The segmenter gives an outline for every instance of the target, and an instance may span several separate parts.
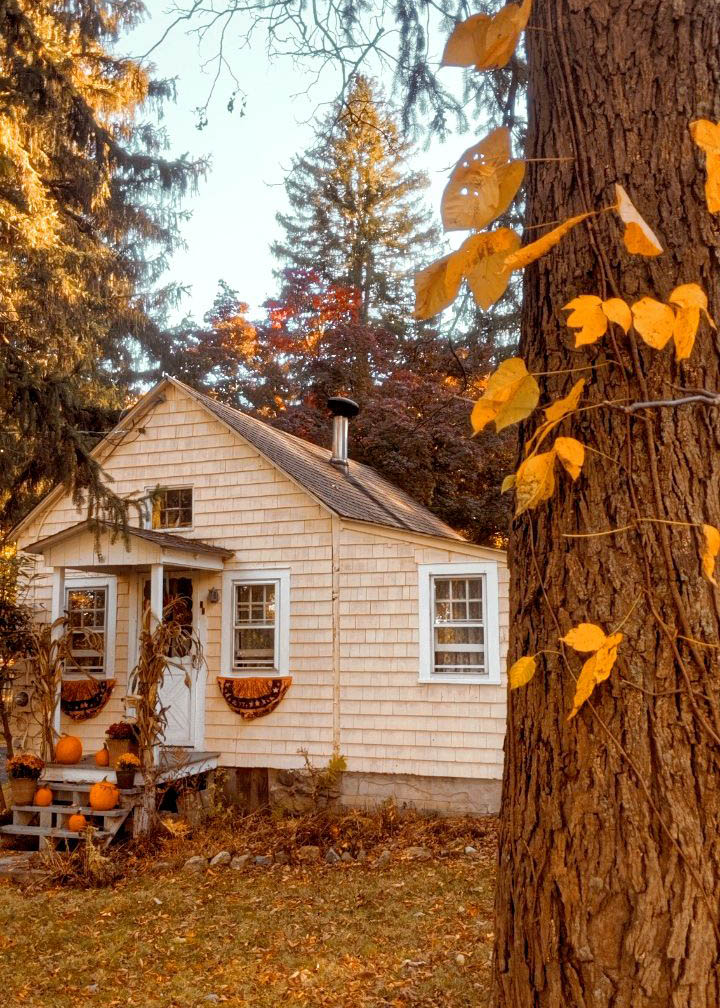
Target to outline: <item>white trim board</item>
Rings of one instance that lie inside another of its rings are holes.
[[[221,610],[221,657],[220,676],[240,678],[261,675],[288,675],[290,666],[290,568],[260,568],[254,567],[246,569],[237,569],[223,572]],[[243,672],[239,672],[233,668],[233,620],[232,615],[234,584],[253,582],[277,581],[278,585],[278,594],[276,619],[277,633],[277,667],[274,671],[269,669]]]
[[[419,593],[419,682],[434,685],[453,684],[476,685],[500,685],[499,601],[498,562],[459,562],[455,563],[418,564]],[[433,672],[433,624],[431,608],[431,578],[436,577],[453,577],[483,576],[485,591],[483,605],[485,628],[485,651],[487,674],[483,676],[443,676]]]

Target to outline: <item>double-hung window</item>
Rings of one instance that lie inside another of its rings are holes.
[[[176,487],[150,491],[150,504],[149,527],[156,530],[190,529],[193,525],[193,492],[192,487]]]
[[[420,679],[427,682],[474,683],[499,683],[499,646],[497,565],[492,563],[458,563],[454,564],[420,565]]]
[[[282,570],[229,572],[225,575],[223,593],[223,666],[226,674],[242,675],[271,674],[287,674],[289,662],[289,571]]]
[[[65,595],[65,607],[71,638],[72,663],[67,666],[64,673],[67,678],[86,676],[97,678],[108,678],[113,675],[114,664],[115,610],[116,591],[114,578],[91,578],[81,582],[73,579],[66,584]]]

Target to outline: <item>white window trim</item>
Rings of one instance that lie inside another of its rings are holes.
[[[99,679],[115,679],[116,630],[117,616],[117,578],[113,576],[74,576],[65,578],[63,606],[63,612],[67,612],[68,592],[77,590],[102,588],[106,589],[106,616],[105,639],[104,672],[103,676],[93,676]],[[67,673],[67,679],[78,679],[83,678],[82,674],[73,669]]]
[[[498,566],[495,562],[459,562],[446,564],[418,564],[419,586],[419,683],[446,684],[475,684],[496,685],[500,684],[499,605]],[[434,672],[433,624],[432,603],[432,578],[437,577],[484,577],[485,658],[487,675],[441,675]]]
[[[290,570],[285,568],[254,569],[225,571],[223,575],[222,613],[221,675],[236,678],[245,678],[258,676],[289,675],[290,629]],[[254,582],[277,582],[276,602],[277,608],[276,618],[277,668],[240,671],[234,668],[233,659],[234,624],[233,611],[235,585]]]
[[[145,486],[146,499],[143,506],[143,522],[142,527],[149,530],[177,534],[193,531],[195,527],[195,516],[196,498],[194,485],[189,483],[175,484],[166,484],[162,483],[149,487]],[[152,522],[152,506],[151,495],[157,491],[178,490],[191,489],[191,497],[192,521],[189,526],[161,527],[153,529]]]

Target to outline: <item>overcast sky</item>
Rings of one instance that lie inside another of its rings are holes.
[[[191,313],[200,319],[212,303],[219,279],[225,279],[254,310],[276,292],[269,246],[279,233],[274,214],[285,206],[283,181],[294,153],[303,151],[313,142],[313,115],[332,101],[338,83],[329,74],[318,83],[283,59],[270,64],[261,45],[246,50],[232,43],[233,67],[246,94],[245,116],[225,109],[233,87],[226,77],[221,80],[209,109],[207,127],[198,131],[195,109],[205,103],[216,68],[202,65],[215,51],[212,43],[198,50],[198,40],[183,26],[176,28],[151,56],[159,76],[177,78],[177,103],[166,106],[164,121],[174,154],[210,155],[213,164],[197,195],[189,197],[184,206],[193,216],[182,226],[187,249],[177,253],[171,265],[171,278],[191,288],[179,314]],[[447,144],[418,154],[417,164],[429,172],[433,184],[428,198],[437,215],[447,165],[464,151],[466,138],[456,137]],[[146,0],[150,16],[121,47],[131,56],[140,56],[159,40],[171,19],[165,12],[169,0]]]

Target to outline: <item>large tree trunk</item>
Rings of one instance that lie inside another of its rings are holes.
[[[720,884],[720,763],[717,652],[675,636],[719,643],[718,596],[700,575],[700,529],[645,522],[617,534],[586,538],[563,537],[632,525],[639,516],[720,525],[720,414],[710,407],[684,406],[629,415],[608,407],[579,414],[558,429],[594,447],[576,484],[563,474],[552,500],[514,521],[511,537],[511,659],[558,645],[558,636],[580,621],[598,622],[609,633],[625,620],[618,665],[572,722],[566,721],[583,655],[543,655],[533,682],[510,695],[499,863],[493,1002],[501,1008],[716,1008],[720,1003],[718,919]],[[720,389],[718,335],[703,326],[690,361],[677,364],[670,346],[660,353],[615,328],[597,346],[575,351],[560,308],[578,294],[665,299],[678,283],[697,282],[708,292],[711,310],[720,316],[720,218],[709,215],[704,200],[705,158],[692,143],[688,127],[693,118],[720,119],[720,5],[714,0],[537,0],[528,38],[530,73],[528,158],[573,156],[574,162],[528,166],[527,224],[538,225],[614,203],[612,183],[620,181],[665,246],[665,255],[650,260],[626,254],[616,214],[604,214],[576,228],[557,249],[526,270],[521,353],[533,373],[597,364],[597,370],[540,378],[545,396],[555,398],[583,375],[589,380],[582,403],[658,400],[681,395],[677,387]]]

